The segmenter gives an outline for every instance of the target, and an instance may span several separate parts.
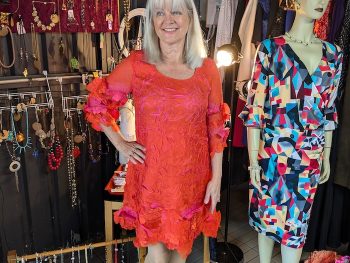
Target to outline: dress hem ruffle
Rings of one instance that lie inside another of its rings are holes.
[[[221,216],[220,212],[215,212],[211,214],[204,204],[201,208],[197,209],[195,213],[192,214],[190,218],[179,215],[177,211],[167,211],[168,216],[162,215],[162,222],[159,227],[153,226],[157,229],[149,229],[145,226],[147,223],[142,224],[139,219],[136,211],[129,207],[125,207],[114,213],[114,222],[121,225],[122,228],[130,230],[135,229],[137,233],[133,244],[137,247],[144,247],[161,242],[170,250],[177,250],[181,256],[186,257],[191,253],[193,242],[202,232],[205,236],[212,237],[216,237],[219,226],[221,220]]]

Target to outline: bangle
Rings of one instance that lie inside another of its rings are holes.
[[[261,170],[261,166],[258,165],[258,164],[254,164],[248,167],[249,172],[250,171],[257,170],[255,171],[260,171]]]

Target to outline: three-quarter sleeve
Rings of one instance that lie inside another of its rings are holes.
[[[225,123],[230,117],[230,110],[227,104],[223,103],[222,86],[219,72],[213,60],[207,58],[208,65],[208,69],[207,76],[211,76],[210,83],[211,87],[208,102],[207,119],[209,142],[209,147],[211,157],[216,153],[222,152],[227,145],[226,142],[229,133],[229,129],[225,127]]]
[[[119,127],[116,122],[119,117],[119,107],[123,105],[127,102],[127,97],[128,93],[132,92],[131,86],[131,82],[133,74],[133,64],[136,54],[131,53],[129,57],[122,61],[112,72],[107,78],[95,78],[87,87],[89,93],[86,107],[84,109],[86,115],[86,119],[90,122],[93,128],[99,131],[101,130],[101,124],[112,127],[115,131],[119,131]]]
[[[327,90],[326,97],[326,103],[324,111],[324,130],[333,130],[337,127],[338,121],[338,116],[336,108],[336,102],[338,91],[338,87],[341,76],[342,70],[343,53],[339,47],[337,45],[337,51],[335,57],[335,67],[336,71],[333,83]]]
[[[243,121],[245,126],[250,127],[263,128],[265,125],[265,112],[266,96],[268,92],[268,76],[269,60],[266,47],[261,43],[256,53],[255,59],[255,63],[252,74],[252,77],[248,91],[247,103],[242,111],[239,116]]]

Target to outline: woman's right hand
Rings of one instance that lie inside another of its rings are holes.
[[[129,142],[124,140],[120,140],[117,145],[115,145],[118,151],[122,154],[128,157],[130,161],[134,164],[140,163],[143,164],[146,157],[145,153],[146,151],[145,147],[141,145],[134,141],[135,142]]]
[[[121,133],[114,130],[109,126],[100,125],[103,131],[110,141],[120,153],[128,157],[130,161],[134,164],[140,163],[143,164],[146,157],[145,154],[146,150],[144,146],[141,145],[136,142],[129,142],[124,139]]]

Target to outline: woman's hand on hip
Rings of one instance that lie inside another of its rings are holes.
[[[221,176],[220,179],[214,179],[214,178],[209,181],[207,185],[206,192],[204,200],[205,205],[206,204],[208,204],[211,199],[211,205],[210,210],[212,214],[215,211],[217,203],[220,202],[220,198],[221,180]]]
[[[120,153],[128,157],[131,162],[135,164],[140,163],[144,163],[146,150],[144,146],[141,145],[136,142],[129,142],[125,140],[120,132],[117,132],[113,130],[110,126],[107,126],[101,125],[103,131],[106,135],[110,141]]]
[[[130,142],[123,140],[121,141],[116,146],[116,147],[119,152],[128,157],[130,161],[134,164],[140,163],[143,164],[146,157],[146,151],[145,147],[141,145],[136,142]]]

